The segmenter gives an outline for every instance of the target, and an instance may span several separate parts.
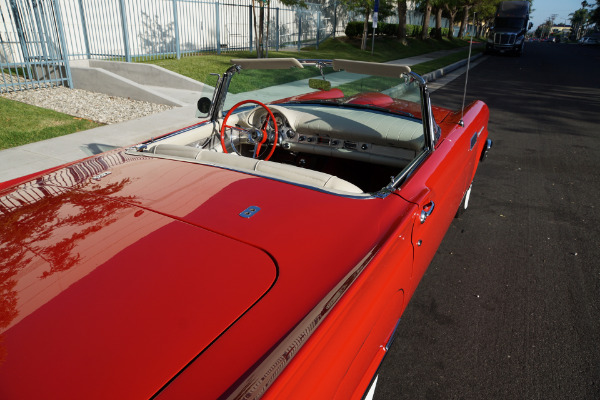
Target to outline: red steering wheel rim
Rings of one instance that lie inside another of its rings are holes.
[[[238,108],[243,105],[248,104],[255,104],[265,109],[268,113],[268,117],[265,121],[264,126],[260,128],[263,134],[262,139],[258,145],[255,157],[258,158],[258,154],[262,145],[266,142],[267,138],[266,126],[268,125],[269,117],[273,121],[274,129],[275,133],[273,145],[269,153],[264,160],[269,160],[274,152],[278,139],[278,129],[276,121],[274,116],[271,110],[264,104],[256,100],[250,100],[252,99],[239,102],[232,107],[223,119],[223,123],[220,132],[220,137],[222,148],[224,153],[228,153],[225,142],[225,130],[229,127],[226,123],[231,114]]]

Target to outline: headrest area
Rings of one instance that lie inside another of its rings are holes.
[[[257,173],[264,176],[309,186],[347,193],[360,194],[364,193],[360,188],[349,182],[332,175],[292,165],[243,157],[233,153],[224,153],[182,145],[168,144],[157,144],[148,149],[146,153],[151,153],[164,158],[175,158],[228,168],[244,172]]]

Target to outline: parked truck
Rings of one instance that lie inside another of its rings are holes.
[[[504,1],[499,4],[495,16],[494,24],[490,31],[486,47],[486,53],[512,53],[520,56],[523,52],[526,32],[531,28],[532,24],[529,20],[530,1]]]

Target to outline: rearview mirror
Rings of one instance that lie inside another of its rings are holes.
[[[198,100],[197,105],[198,112],[196,114],[197,117],[207,117],[209,113],[211,106],[212,102],[211,101],[208,97],[203,97]]]
[[[324,90],[330,90],[331,88],[331,82],[326,80],[320,79],[309,79],[309,87],[313,89]]]

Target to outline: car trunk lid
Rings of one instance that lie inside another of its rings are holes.
[[[63,398],[150,398],[259,300],[274,285],[278,271],[271,257],[260,249],[210,231],[135,205],[131,198],[118,198],[116,186],[99,189],[113,195],[112,199],[79,191],[41,185],[29,185],[9,194],[16,207],[1,210],[0,253],[6,255],[0,262],[4,301],[0,305],[0,355],[0,398],[40,398],[49,393],[60,393]]]

